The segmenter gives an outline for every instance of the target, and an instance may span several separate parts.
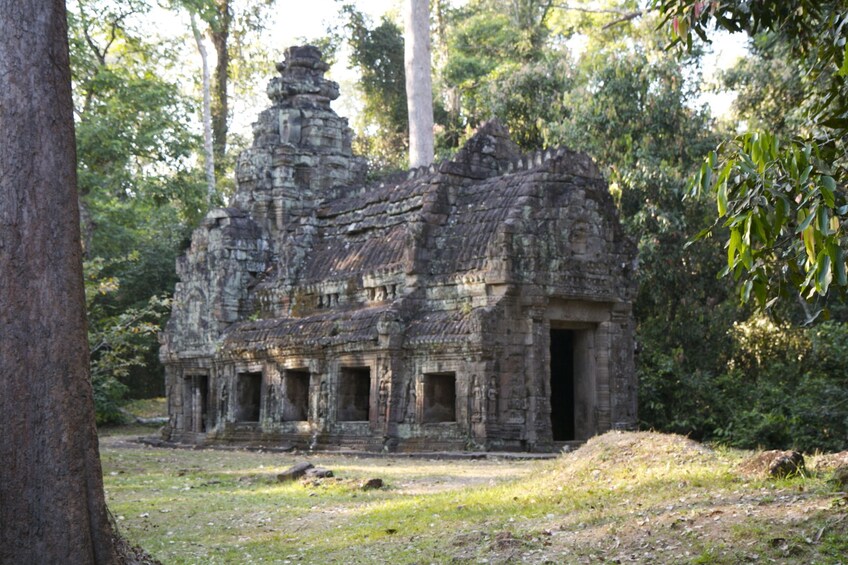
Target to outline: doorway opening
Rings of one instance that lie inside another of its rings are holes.
[[[238,373],[237,379],[238,421],[243,422],[258,422],[260,418],[261,394],[262,372]]]
[[[306,421],[308,418],[308,407],[310,375],[309,371],[305,369],[300,369],[296,370],[285,370],[286,401],[284,407],[283,421]]]
[[[550,385],[551,425],[553,441],[571,441],[576,439],[575,428],[575,375],[574,352],[575,334],[574,330],[550,329]]]
[[[424,373],[424,410],[423,419],[424,423],[456,422],[456,377],[454,372],[447,373]]]
[[[337,420],[349,422],[364,421],[369,421],[371,378],[369,367],[341,367],[338,394]]]

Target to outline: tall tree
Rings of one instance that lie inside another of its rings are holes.
[[[437,120],[445,131],[438,141],[440,146],[457,147],[470,129],[495,116],[504,119],[519,145],[536,148],[543,142],[537,123],[536,110],[549,115],[562,110],[545,105],[558,106],[557,84],[563,82],[563,70],[568,62],[562,51],[546,41],[549,37],[548,18],[551,8],[550,0],[470,0],[459,7],[451,9],[439,3],[437,7],[439,45],[443,66],[437,75],[441,83],[437,90],[446,94],[437,103]],[[530,95],[519,102],[513,95],[515,91],[506,82]],[[516,121],[511,119],[522,106],[530,111]],[[512,116],[506,117],[497,112],[509,104]],[[545,83],[540,91],[532,92],[534,82]],[[539,105],[531,109],[525,104],[538,98]]]
[[[204,142],[204,165],[207,182],[207,206],[211,206],[216,193],[216,186],[213,131],[212,126],[211,97],[211,82],[208,63],[208,55],[202,35],[197,25],[195,13],[191,11],[190,18],[192,31],[198,52],[201,58],[202,72],[202,79],[201,83],[203,100],[202,105],[203,138]]]
[[[213,16],[208,20],[210,36],[217,55],[217,59],[213,77],[212,116],[213,150],[215,163],[220,175],[226,152],[229,115],[228,90],[230,55],[228,43],[233,15],[229,0],[215,0],[214,5]]]
[[[89,376],[76,177],[75,142],[65,6],[62,0],[0,0],[0,74],[4,82],[0,97],[0,199],[0,430],[0,563],[115,563],[117,557],[105,504]]]
[[[243,72],[246,68],[256,72],[248,52],[246,37],[262,30],[267,22],[268,12],[267,8],[273,4],[275,0],[172,0],[172,6],[179,6],[188,9],[190,13],[196,14],[206,25],[205,33],[211,41],[216,57],[211,84],[211,125],[213,142],[214,166],[218,185],[224,180],[232,160],[226,159],[229,144],[230,96],[234,81],[240,73],[242,80],[251,80],[253,76],[252,72]]]
[[[193,155],[200,145],[191,125],[192,105],[171,73],[178,57],[173,43],[153,38],[147,31],[150,3],[146,0],[76,0],[68,3],[69,33],[76,126],[78,187],[84,214],[85,259],[97,270],[96,280],[89,279],[89,285],[97,289],[88,302],[89,329],[92,336],[109,331],[128,310],[145,309],[151,297],[172,292],[175,281],[174,263],[192,226],[205,214],[204,184]],[[134,366],[120,380],[135,393],[146,388],[151,392],[162,388],[161,368],[157,360],[158,343],[153,332],[133,332],[129,337],[146,341],[145,367]],[[121,388],[106,385],[117,383],[115,371],[97,371],[103,356],[114,358],[119,349],[94,346],[104,340],[94,339],[92,379],[98,416],[103,417],[103,391],[116,392]]]
[[[429,10],[429,0],[405,0],[404,9],[404,53],[409,130],[409,164],[411,168],[429,165],[434,160],[433,105],[431,70],[431,50]]]

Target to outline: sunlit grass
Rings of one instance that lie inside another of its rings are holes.
[[[250,452],[103,448],[104,472],[110,507],[124,533],[165,563],[346,563],[513,562],[574,562],[592,558],[615,559],[619,554],[647,562],[736,562],[750,553],[784,559],[787,555],[826,562],[842,547],[836,534],[848,532],[848,520],[839,523],[838,497],[821,477],[775,481],[742,479],[733,470],[745,453],[707,450],[679,437],[656,434],[609,434],[572,454],[551,461],[445,460],[346,457],[329,454],[307,456]],[[335,478],[280,484],[274,475],[303,459],[334,470]],[[384,489],[363,491],[360,484],[373,476],[384,479]],[[826,528],[814,543],[803,542],[804,536],[815,536],[822,527]]]
[[[139,399],[129,402],[123,406],[124,410],[138,417],[145,418],[150,418],[167,416],[167,401],[165,397],[157,397],[159,398]]]

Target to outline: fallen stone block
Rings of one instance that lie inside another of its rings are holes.
[[[305,474],[306,477],[311,479],[314,478],[324,478],[333,477],[333,473],[332,470],[321,467],[314,467],[307,470]]]
[[[288,482],[296,480],[304,476],[308,471],[314,467],[311,463],[304,462],[300,463],[297,463],[281,473],[277,475],[277,482]]]
[[[384,485],[383,480],[379,478],[372,478],[362,483],[360,488],[363,490],[369,490],[382,488]]]

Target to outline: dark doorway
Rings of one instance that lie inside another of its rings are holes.
[[[370,368],[366,367],[345,367],[341,369],[338,396],[337,421],[369,421],[369,416],[371,380]]]
[[[310,375],[309,370],[285,370],[286,401],[284,408],[283,419],[286,421],[304,421],[308,419],[308,404]]]
[[[575,379],[574,362],[574,331],[553,329],[550,332],[550,354],[551,420],[553,441],[570,441],[575,439],[574,383]]]
[[[262,372],[251,372],[249,373],[239,373],[237,379],[238,421],[245,422],[259,422],[260,413]]]
[[[424,375],[424,408],[423,419],[424,423],[456,422],[456,378],[454,372],[448,373],[429,373]]]

